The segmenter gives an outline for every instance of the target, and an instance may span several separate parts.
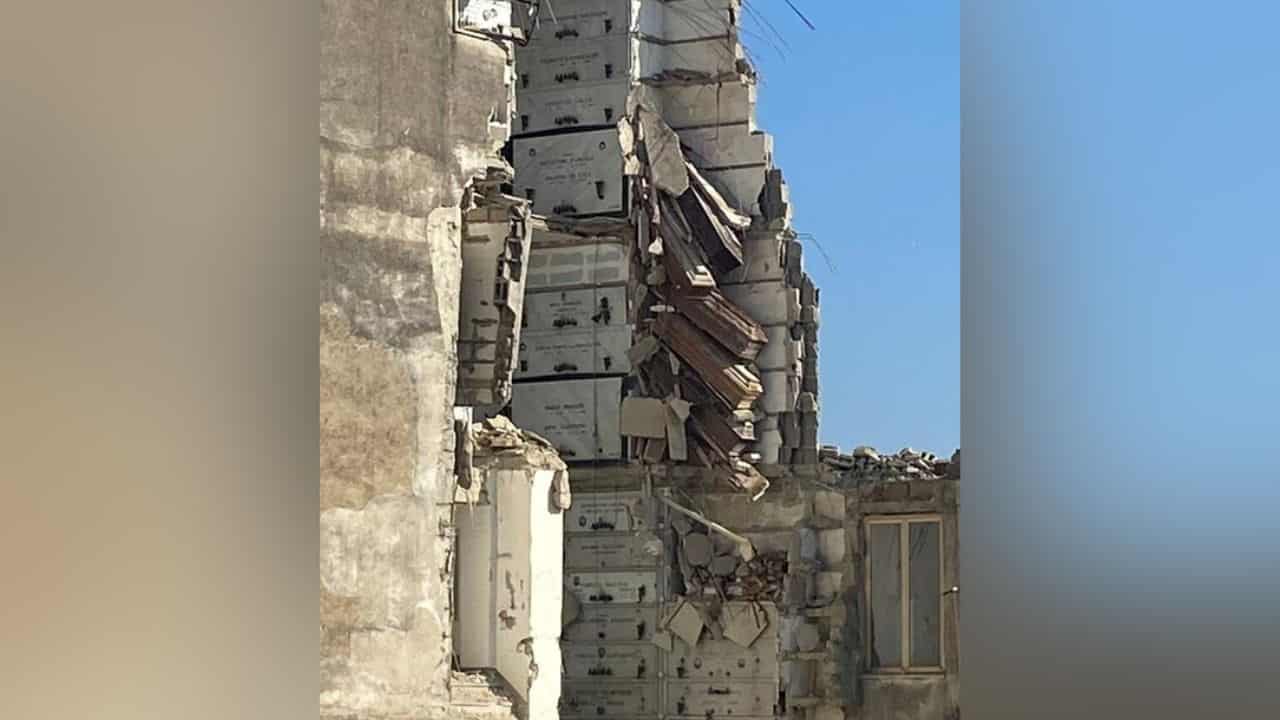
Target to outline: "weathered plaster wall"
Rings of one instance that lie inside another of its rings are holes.
[[[461,219],[458,206],[466,183],[498,159],[510,99],[508,51],[502,44],[452,32],[452,0],[323,0],[321,7],[321,336],[321,718],[457,717],[449,710],[451,502],[454,433],[452,406],[456,382]]]
[[[860,622],[850,628],[859,630],[858,638],[851,637],[846,646],[851,654],[847,660],[850,667],[862,666],[864,642],[862,632],[867,626],[867,604],[863,582],[865,567],[865,519],[870,516],[916,514],[935,514],[941,517],[942,533],[943,590],[959,585],[958,502],[958,477],[855,483],[833,474],[847,488],[846,529],[851,572],[845,594],[852,615],[860,617]],[[959,620],[958,595],[946,595],[941,602],[944,673],[903,676],[872,675],[861,669],[857,675],[859,703],[850,706],[846,716],[852,720],[955,720],[959,717],[960,699]]]

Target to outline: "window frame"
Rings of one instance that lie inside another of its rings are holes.
[[[945,590],[939,594],[938,611],[938,632],[939,664],[935,666],[912,665],[910,659],[912,629],[910,606],[910,524],[929,522],[936,523],[938,530],[938,555],[939,589],[946,588],[947,557],[944,551],[946,533],[943,515],[939,513],[915,513],[908,514],[868,516],[864,518],[863,573],[864,595],[866,599],[864,655],[866,659],[866,672],[871,675],[943,674],[946,670],[946,613],[944,607]],[[899,544],[900,554],[900,588],[901,666],[871,666],[873,637],[872,576],[870,559],[873,526],[894,525],[900,526]]]

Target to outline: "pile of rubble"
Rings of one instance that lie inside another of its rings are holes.
[[[712,530],[703,524],[680,515],[672,514],[672,526],[678,537],[676,554],[687,597],[696,598],[707,596],[727,600],[777,601],[781,599],[788,568],[788,559],[785,552],[755,553],[749,544]]]
[[[455,450],[455,464],[457,475],[455,502],[488,502],[488,489],[483,486],[483,470],[505,467],[521,469],[538,468],[557,471],[552,486],[552,503],[561,510],[568,509],[572,502],[567,467],[552,444],[537,434],[520,429],[506,417],[498,415],[478,423],[470,423],[462,419],[456,420],[455,429],[458,440]]]
[[[860,481],[894,481],[920,479],[940,479],[947,478],[958,479],[960,470],[960,450],[956,450],[950,459],[941,459],[929,452],[918,451],[908,447],[892,454],[882,454],[869,446],[859,446],[850,454],[842,454],[837,447],[828,445],[822,447],[819,452],[820,460],[829,467],[840,471],[852,479]]]

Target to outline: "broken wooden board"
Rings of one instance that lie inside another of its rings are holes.
[[[678,290],[669,293],[666,299],[694,325],[708,334],[741,360],[752,361],[770,340],[771,335],[758,323],[717,289],[711,289],[703,292],[692,293]]]
[[[663,342],[668,347],[698,375],[729,409],[749,408],[764,390],[759,379],[754,372],[682,316],[672,313],[663,313],[654,324],[654,331]]]

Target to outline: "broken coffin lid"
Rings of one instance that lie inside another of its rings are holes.
[[[698,718],[734,716],[743,717],[772,717],[778,696],[777,681],[767,680],[740,683],[723,681],[686,681],[674,680],[667,683],[667,701],[665,709],[667,715]]]
[[[526,382],[517,383],[513,386],[511,406],[512,418],[517,426],[543,437],[554,446],[566,462],[618,459],[622,458],[622,440],[618,425],[622,378],[601,378],[596,379]]]
[[[625,326],[628,320],[627,289],[621,286],[541,291],[527,293],[524,299],[522,329],[532,331],[541,330],[578,329],[605,326]]]
[[[532,248],[528,257],[525,286],[529,290],[547,290],[592,285],[625,284],[629,276],[629,264],[626,247],[621,239],[586,240],[569,234],[534,229],[532,237]]]
[[[616,128],[586,132],[535,137],[521,137],[513,140],[514,187],[516,194],[531,201],[533,212],[542,215],[577,215],[618,213],[626,210],[622,155]]]
[[[658,683],[645,683],[613,681],[603,681],[599,678],[587,681],[567,681],[562,684],[559,710],[562,717],[622,718],[627,717],[657,717],[662,711],[657,699]]]
[[[656,535],[645,533],[594,533],[588,534],[568,533],[564,540],[564,568],[580,570],[629,568],[656,566],[661,553],[661,542]]]
[[[642,680],[656,677],[659,673],[658,648],[651,644],[592,644],[566,643],[561,647],[565,668],[564,677],[573,679],[630,680]]]
[[[562,638],[567,641],[578,642],[647,642],[652,640],[657,624],[657,608],[653,606],[630,606],[590,605],[583,606],[576,621],[572,623],[562,631]]]
[[[564,528],[566,533],[591,532],[635,532],[650,528],[648,501],[641,492],[633,491],[580,493],[575,491],[572,504],[567,513]]]
[[[727,634],[741,632],[740,638],[756,634],[755,640],[746,647],[729,639],[705,638],[692,647],[678,639],[674,641],[672,650],[667,656],[667,675],[679,679],[717,681],[777,679],[779,673],[778,662],[779,647],[778,638],[779,622],[776,607],[771,603],[726,603],[725,608],[733,607],[733,618],[726,619],[722,610],[721,624]],[[750,629],[738,630],[739,616],[750,605],[752,615],[741,615],[750,618]]]
[[[631,370],[627,352],[631,345],[631,325],[556,330],[525,330],[521,336],[518,362],[514,375],[516,379],[539,378],[578,374],[626,374]]]
[[[586,572],[578,571],[569,573],[568,588],[582,605],[617,604],[653,604],[659,601],[657,569],[651,570]]]
[[[663,313],[654,324],[655,334],[685,362],[730,409],[748,408],[764,390],[759,377],[730,353],[680,315],[673,313]]]
[[[624,78],[599,83],[577,84],[523,91],[519,94],[514,134],[518,136],[572,128],[589,128],[612,126],[625,114],[630,87],[630,79]]]
[[[721,345],[740,359],[752,361],[770,339],[764,328],[736,305],[730,301],[718,290],[713,288],[706,291],[690,292],[686,290],[677,290],[671,293],[668,299],[673,306],[693,324],[719,341]]]

